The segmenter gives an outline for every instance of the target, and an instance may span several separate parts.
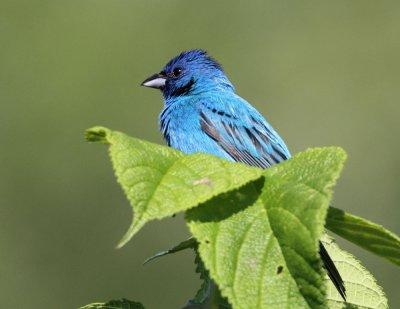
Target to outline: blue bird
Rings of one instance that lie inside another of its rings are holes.
[[[159,118],[161,131],[168,145],[188,154],[200,152],[212,154],[230,161],[240,162],[261,168],[267,168],[290,158],[290,153],[283,140],[263,116],[250,104],[236,93],[234,87],[225,74],[221,65],[204,51],[198,49],[183,52],[168,62],[160,73],[155,74],[143,81],[142,86],[161,89],[164,99],[164,107]],[[344,283],[338,271],[321,242],[319,248],[320,255],[329,276],[342,297],[346,298]]]

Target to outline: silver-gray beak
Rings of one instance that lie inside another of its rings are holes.
[[[165,76],[159,73],[156,73],[143,81],[141,84],[141,86],[143,86],[158,89],[162,90],[165,86],[166,78]]]

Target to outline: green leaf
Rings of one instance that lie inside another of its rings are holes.
[[[154,260],[163,256],[171,254],[190,248],[194,249],[197,247],[197,243],[195,239],[192,237],[188,239],[169,249],[164,251],[159,252],[152,256],[146,259],[143,264],[145,265],[146,264]]]
[[[89,304],[80,308],[81,309],[144,309],[144,306],[140,303],[132,301],[130,301],[126,299],[122,299],[120,300],[112,300],[105,303],[95,303]]]
[[[235,308],[259,307],[264,308],[324,308],[328,306],[334,308],[387,308],[387,300],[372,276],[352,256],[341,250],[330,240],[325,240],[325,245],[343,278],[347,289],[348,303],[344,303],[323,270],[318,252],[318,241],[322,236],[332,188],[342,168],[346,154],[339,148],[326,148],[309,150],[296,156],[292,159],[265,171],[201,154],[185,155],[173,149],[138,140],[102,127],[97,127],[87,131],[87,140],[109,144],[112,163],[118,179],[133,208],[135,216],[131,226],[119,245],[123,245],[148,221],[170,216],[177,212],[188,210],[186,216],[189,227],[199,243],[198,248],[201,260],[197,257],[198,269],[204,281],[192,304],[205,304],[205,300],[219,306],[225,301],[225,296]],[[340,235],[399,264],[399,238],[376,224],[334,209],[329,208],[328,228]],[[192,238],[168,250],[157,254],[154,258],[195,246]],[[85,308],[108,308],[110,302],[93,304]],[[117,307],[121,304],[140,304],[122,300],[115,303]]]
[[[325,278],[328,286],[327,291],[327,296],[329,308],[366,308],[381,309],[388,308],[387,300],[381,287],[376,282],[373,276],[350,254],[345,251],[340,249],[330,236],[324,235],[321,241],[322,241],[343,279],[347,290],[347,304],[343,302],[343,301],[336,289],[328,277]]]
[[[161,219],[196,206],[220,194],[237,188],[262,177],[262,170],[241,164],[237,164],[209,155],[203,154],[185,155],[177,150],[132,138],[122,133],[102,127],[94,127],[86,132],[87,140],[109,144],[110,156],[118,181],[122,187],[134,211],[134,216],[131,226],[118,245],[119,248],[125,245],[140,228],[149,221],[156,219]]]
[[[196,267],[195,272],[200,274],[201,285],[194,298],[188,301],[187,305],[185,305],[185,308],[190,308],[196,305],[206,305],[206,302],[210,302],[212,284],[212,280],[210,278],[207,270],[206,270],[197,250],[198,245],[196,240],[192,237],[167,250],[159,252],[145,260],[144,264],[166,255],[172,254],[189,248],[194,249],[195,255],[195,260],[194,260]]]
[[[209,274],[204,265],[198,253],[197,249],[196,247],[195,254],[196,273],[200,274],[200,278],[202,281],[200,288],[193,299],[189,301],[189,304],[204,304],[208,299],[211,295],[212,281],[209,276]]]
[[[395,264],[400,265],[400,238],[380,225],[374,223],[362,218],[353,215],[332,207],[330,207],[328,213],[326,221],[326,226],[329,230],[361,247],[387,259]]]
[[[228,194],[222,194],[187,212],[186,216],[189,228],[198,241],[200,255],[213,280],[218,284],[223,296],[227,297],[234,308],[326,308],[324,275],[318,252],[318,241],[323,234],[325,217],[331,196],[331,189],[339,175],[346,156],[341,149],[334,147],[310,150],[296,156],[292,159],[269,169],[264,172],[265,182],[261,179],[254,183],[250,183]]]

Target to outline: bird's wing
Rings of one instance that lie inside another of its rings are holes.
[[[281,162],[289,158],[290,154],[286,146],[283,141],[275,131],[261,115],[244,100],[237,97],[233,100],[224,100],[203,103],[199,112],[201,129],[221,148],[235,161],[262,168],[267,168],[274,164]]]

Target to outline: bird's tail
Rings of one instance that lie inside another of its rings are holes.
[[[320,256],[323,262],[323,265],[327,272],[329,277],[340,294],[344,301],[346,301],[346,291],[343,280],[335,265],[329,255],[327,251],[323,245],[322,242],[319,242],[319,250]]]

